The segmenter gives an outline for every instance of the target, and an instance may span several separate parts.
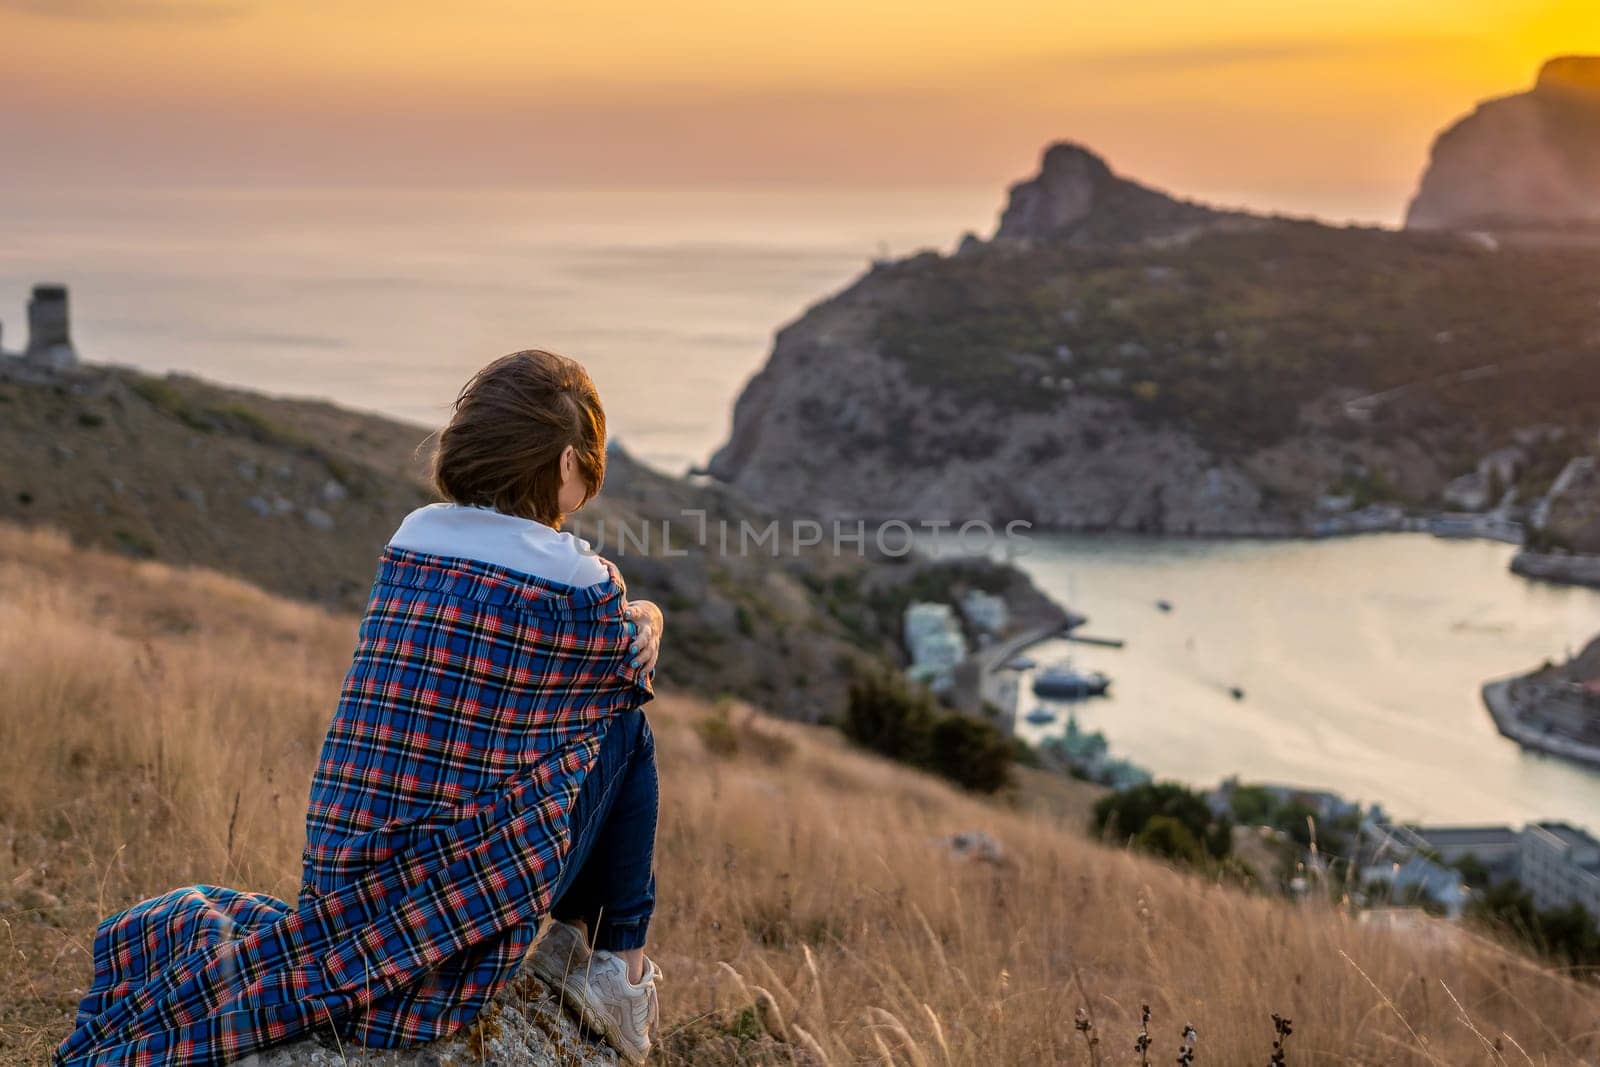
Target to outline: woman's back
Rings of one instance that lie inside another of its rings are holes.
[[[308,811],[303,892],[324,894],[409,847],[412,843],[491,804],[508,776],[536,765],[554,790],[593,759],[597,727],[607,715],[649,699],[649,681],[627,667],[623,584],[604,561],[594,558],[607,580],[579,590],[476,560],[420,554],[391,546],[382,557],[352,663],[315,772]]]

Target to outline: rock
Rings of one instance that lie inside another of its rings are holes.
[[[306,508],[302,514],[306,522],[318,530],[331,531],[335,525],[333,517],[323,510],[316,508]]]
[[[270,516],[273,512],[272,506],[266,500],[259,496],[251,496],[245,500],[245,506],[260,517],[265,517]]]
[[[1006,861],[1005,850],[998,840],[985,831],[975,830],[954,833],[943,839],[944,846],[956,858],[995,865],[1003,865]]]
[[[198,510],[202,512],[206,511],[207,505],[206,496],[203,490],[193,485],[175,485],[175,492],[178,497]]]
[[[623,1061],[603,1042],[587,1038],[571,1015],[563,1010],[548,987],[528,973],[518,977],[495,999],[473,1025],[451,1037],[413,1050],[387,1051],[342,1048],[330,1037],[318,1034],[237,1060],[238,1067],[339,1067],[356,1062],[373,1067],[475,1067],[614,1067]]]
[[[771,357],[736,402],[732,435],[708,464],[711,475],[778,514],[867,522],[869,541],[881,520],[989,524],[998,531],[1013,519],[1049,528],[1210,535],[1270,535],[1296,532],[1292,519],[1264,512],[1260,488],[1237,463],[1220,461],[1180,428],[1141,422],[1127,402],[1094,393],[1132,379],[1122,367],[1099,367],[1078,376],[1052,374],[1052,405],[1004,411],[972,401],[949,406],[935,389],[910,379],[906,362],[887,357],[877,342],[878,315],[866,290],[895,285],[894,279],[869,276],[781,331]]]
[[[1547,493],[1534,508],[1530,518],[1537,535],[1531,541],[1581,554],[1600,554],[1600,470],[1593,456],[1580,456],[1570,460],[1557,477]]]
[[[1446,505],[1457,510],[1471,512],[1481,512],[1489,506],[1489,483],[1480,472],[1475,471],[1454,479],[1446,485],[1442,495]]]
[[[320,491],[320,496],[324,503],[331,504],[343,503],[348,497],[348,491],[344,485],[335,479],[330,479],[325,482]]]
[[[1081,242],[1143,240],[1176,234],[1221,217],[1221,213],[1175,198],[1115,175],[1101,157],[1079,145],[1059,142],[1046,149],[1038,176],[1012,186],[995,238],[996,243],[1071,239]]]
[[[1600,57],[1570,56],[1546,63],[1533,90],[1485,102],[1438,137],[1418,192],[1408,210],[1406,226],[1411,229],[1485,230],[1600,222]]]

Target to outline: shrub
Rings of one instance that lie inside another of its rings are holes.
[[[1273,825],[1273,817],[1279,805],[1272,793],[1264,787],[1257,785],[1242,785],[1234,790],[1231,800],[1232,816],[1241,824],[1257,826]]]
[[[1475,897],[1469,907],[1468,916],[1473,922],[1499,931],[1525,943],[1536,951],[1577,966],[1592,967],[1600,964],[1600,933],[1594,916],[1577,904],[1557,909],[1541,910],[1537,908],[1530,893],[1514,880],[1494,887]]]
[[[726,698],[719,698],[712,713],[696,720],[692,727],[706,751],[715,757],[730,758],[743,752],[764,763],[775,766],[784,763],[792,753],[795,744],[791,738],[757,724],[762,715],[753,708],[746,708],[743,715],[736,723],[731,715],[736,703]]]
[[[912,691],[902,683],[883,675],[869,675],[856,680],[850,687],[843,729],[849,738],[864,747],[893,759],[919,766],[926,762],[928,737],[934,712],[927,698]]]
[[[1177,819],[1170,816],[1157,814],[1151,817],[1133,839],[1133,846],[1138,849],[1191,865],[1202,865],[1206,859],[1205,849],[1185,825]]]
[[[1461,874],[1468,886],[1477,889],[1487,886],[1490,880],[1490,873],[1488,868],[1480,858],[1474,853],[1468,853],[1457,860],[1453,865]]]
[[[1013,749],[1007,738],[989,723],[951,712],[935,717],[930,731],[928,769],[973,791],[991,793],[1007,785]]]
[[[698,719],[694,724],[694,731],[709,754],[720,757],[733,757],[739,750],[739,738],[725,713],[711,715]]]
[[[1101,797],[1093,809],[1092,828],[1100,837],[1112,833],[1141,847],[1140,838],[1155,819],[1167,820],[1180,826],[1197,845],[1201,858],[1223,859],[1229,855],[1231,848],[1232,821],[1224,817],[1215,816],[1201,794],[1176,783],[1161,782],[1144,784]],[[1163,823],[1145,843],[1158,842],[1164,846],[1173,846],[1173,831]]]
[[[935,707],[927,695],[890,676],[878,674],[858,677],[851,685],[841,729],[852,741],[890,758],[934,773],[977,792],[994,792],[1007,785],[1014,752],[1011,740],[991,723]]]

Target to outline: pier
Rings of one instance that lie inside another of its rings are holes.
[[[1125,646],[1125,641],[1119,638],[1103,637],[1084,634],[1069,633],[1064,635],[1064,639],[1071,642],[1109,648],[1119,649]]]

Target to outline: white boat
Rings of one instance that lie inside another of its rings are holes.
[[[1055,713],[1043,707],[1038,707],[1028,713],[1024,718],[1028,723],[1036,725],[1045,725],[1054,722],[1056,718]]]
[[[1070,661],[1062,661],[1034,674],[1033,689],[1036,695],[1067,699],[1076,699],[1105,694],[1110,686],[1110,678],[1100,671],[1082,672],[1073,667]]]
[[[1033,669],[1037,665],[1035,660],[1025,655],[1017,655],[1008,661],[1005,665],[1006,669],[1017,671],[1024,671]]]

